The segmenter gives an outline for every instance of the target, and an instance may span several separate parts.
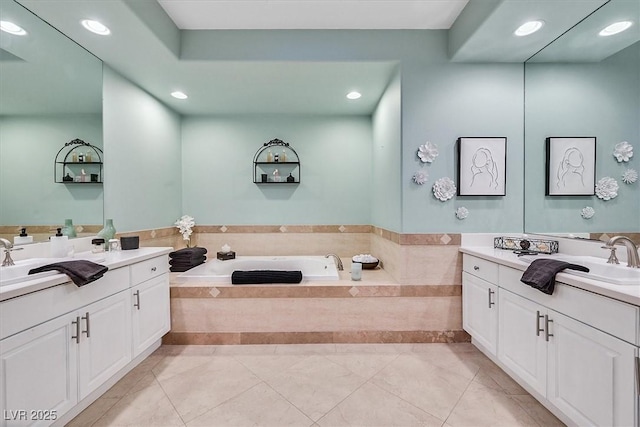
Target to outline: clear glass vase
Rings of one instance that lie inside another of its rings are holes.
[[[116,230],[113,224],[113,219],[106,219],[105,226],[103,229],[98,232],[98,237],[104,238],[106,242],[110,241],[109,240],[114,238],[116,233]]]
[[[65,223],[63,228],[62,230],[62,234],[69,237],[69,238],[73,238],[77,237],[77,235],[75,227],[73,224],[72,219],[65,219]]]

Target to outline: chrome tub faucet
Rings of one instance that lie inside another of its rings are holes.
[[[344,270],[342,261],[338,255],[331,253],[326,255],[325,254],[325,258],[333,257],[337,266],[337,268],[339,271],[343,271]]]

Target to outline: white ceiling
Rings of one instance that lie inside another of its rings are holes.
[[[191,30],[214,29],[449,29],[457,17],[466,5],[469,0],[157,0],[179,29]]]

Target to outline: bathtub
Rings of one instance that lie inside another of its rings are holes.
[[[180,282],[200,282],[231,283],[231,275],[233,271],[240,270],[244,271],[255,270],[269,270],[302,271],[304,281],[334,281],[340,278],[333,258],[326,258],[322,256],[240,256],[235,259],[223,261],[212,259],[179,275],[176,280]]]

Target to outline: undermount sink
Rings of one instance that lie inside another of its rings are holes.
[[[625,261],[620,264],[608,264],[606,259],[589,256],[580,256],[559,254],[557,255],[529,255],[521,256],[519,259],[529,264],[534,260],[546,258],[553,259],[583,266],[589,268],[590,272],[585,272],[568,269],[561,271],[565,273],[619,285],[633,285],[640,286],[640,268],[635,268],[627,267]]]
[[[105,254],[88,254],[85,256],[70,258],[32,258],[18,261],[14,261],[15,265],[0,267],[0,287],[11,285],[29,280],[33,280],[52,275],[61,274],[57,271],[47,271],[30,275],[28,273],[31,269],[57,262],[85,259],[98,263],[105,261]]]

